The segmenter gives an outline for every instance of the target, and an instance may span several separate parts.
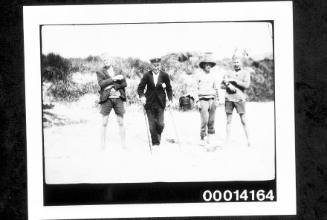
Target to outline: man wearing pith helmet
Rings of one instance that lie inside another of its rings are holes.
[[[231,130],[232,116],[234,108],[235,108],[240,117],[244,132],[247,139],[247,144],[250,148],[251,144],[250,143],[249,132],[245,115],[246,115],[246,107],[245,109],[246,101],[246,96],[245,91],[250,85],[250,72],[242,67],[242,57],[234,55],[232,59],[233,70],[229,72],[224,76],[221,84],[221,88],[226,90],[225,97],[225,109],[227,118],[226,129],[226,140],[228,144],[230,142]]]
[[[170,81],[168,74],[161,70],[161,58],[155,58],[150,60],[151,66],[151,70],[144,74],[138,86],[137,92],[146,111],[148,119],[150,130],[152,143],[153,147],[159,146],[161,142],[161,135],[163,131],[164,127],[164,110],[166,106],[166,93],[168,97],[168,106],[172,105],[171,104],[172,96],[172,89]]]
[[[207,146],[207,150],[211,150],[213,137],[215,133],[215,114],[218,103],[219,96],[218,95],[218,88],[219,88],[216,75],[211,70],[216,64],[215,62],[209,59],[204,59],[198,64],[201,70],[197,78],[197,83],[198,95],[196,100],[197,104],[200,114],[201,119],[200,134],[200,145]]]

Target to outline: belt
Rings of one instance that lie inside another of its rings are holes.
[[[214,98],[199,98],[199,100],[209,101],[210,100],[214,100]]]

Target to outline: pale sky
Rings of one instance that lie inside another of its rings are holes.
[[[125,24],[103,25],[63,25],[43,26],[42,31],[42,53],[45,54],[52,52],[59,54],[64,57],[79,57],[83,58],[92,55],[100,55],[105,53],[109,56],[132,57],[136,57],[145,60],[155,57],[160,57],[171,52],[184,52],[189,51],[208,52],[212,52],[214,57],[218,59],[232,56],[236,47],[240,50],[246,49],[251,57],[263,58],[263,55],[272,54],[273,50],[272,28],[270,23],[262,22],[216,22],[214,23],[173,23],[151,24]]]

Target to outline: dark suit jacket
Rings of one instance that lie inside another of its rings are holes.
[[[100,100],[99,102],[100,104],[106,101],[108,98],[110,94],[110,90],[104,90],[107,86],[112,85],[117,90],[119,90],[120,94],[120,98],[124,101],[126,101],[126,97],[125,88],[127,85],[125,78],[121,80],[115,81],[111,78],[107,72],[107,70],[103,68],[103,69],[100,70],[96,72],[97,76],[98,83],[100,87],[99,94],[100,92]]]
[[[165,108],[166,104],[166,95],[164,90],[162,86],[162,82],[166,84],[166,89],[167,95],[169,100],[172,100],[172,88],[170,82],[169,75],[161,70],[159,74],[157,85],[154,84],[153,74],[152,71],[148,71],[150,72],[145,73],[142,78],[137,90],[138,94],[140,97],[144,96],[146,97],[146,101],[145,108],[148,109],[152,106],[158,104],[160,107]],[[146,86],[146,92],[144,91]]]

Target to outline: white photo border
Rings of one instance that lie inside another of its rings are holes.
[[[27,161],[28,185],[28,213],[29,219],[59,219],[137,217],[197,216],[288,215],[296,215],[295,147],[294,108],[293,40],[293,23],[292,2],[246,2],[234,3],[205,3],[165,4],[90,5],[76,6],[27,6],[23,7],[24,19],[25,86],[26,103]],[[244,202],[222,203],[184,203],[152,204],[114,205],[53,206],[49,207],[44,206],[43,195],[43,165],[42,143],[43,143],[41,86],[35,86],[41,83],[41,73],[40,54],[40,25],[47,24],[83,24],[116,23],[168,22],[217,21],[260,21],[269,20],[274,21],[274,50],[275,78],[276,162],[276,186],[277,202]]]

